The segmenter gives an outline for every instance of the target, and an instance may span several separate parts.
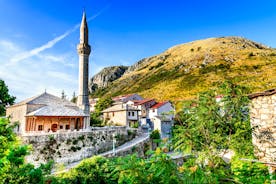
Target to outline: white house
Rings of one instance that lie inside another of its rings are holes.
[[[150,119],[153,124],[153,130],[159,130],[162,138],[168,137],[170,136],[171,128],[173,124],[174,112],[175,111],[173,105],[168,101],[165,102],[160,102],[152,106],[149,110],[149,117]]]
[[[127,102],[127,104],[133,106],[137,107],[140,111],[139,112],[139,117],[142,118],[149,118],[149,111],[150,107],[151,107],[157,103],[154,99],[145,99],[141,100],[132,100]]]

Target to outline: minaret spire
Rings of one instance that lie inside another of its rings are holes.
[[[88,28],[86,18],[86,14],[84,9],[83,13],[82,20],[80,28],[80,43],[87,43],[88,45]]]
[[[77,104],[84,112],[87,116],[84,121],[85,127],[83,128],[87,128],[89,127],[90,117],[90,109],[89,100],[88,85],[89,71],[88,73],[89,63],[89,57],[91,50],[91,48],[89,44],[88,33],[88,27],[86,19],[86,15],[85,11],[83,11],[82,22],[81,20],[80,31],[80,42],[77,47],[77,49],[79,57],[79,94],[77,102]]]

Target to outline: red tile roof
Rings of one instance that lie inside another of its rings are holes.
[[[167,103],[169,102],[167,101],[163,102],[160,102],[152,106],[151,109],[156,109],[166,104]]]

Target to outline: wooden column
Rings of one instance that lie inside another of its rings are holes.
[[[37,118],[35,116],[34,123],[33,131],[36,131],[36,120]]]

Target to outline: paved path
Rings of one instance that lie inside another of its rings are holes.
[[[131,140],[120,146],[115,149],[115,156],[116,154],[117,153],[123,151],[135,146],[136,145],[148,139],[149,138],[149,134],[147,133],[143,133],[142,135],[136,138]],[[111,150],[106,152],[105,152],[99,155],[104,156],[105,156],[109,155],[113,153],[113,150]]]
[[[120,146],[115,149],[115,154],[121,151],[123,151],[135,146],[136,145],[148,139],[149,138],[149,134],[147,133],[143,133],[143,134],[136,138],[132,139],[132,140],[127,142]],[[65,170],[57,172],[54,171],[51,173],[56,174],[65,172],[74,167],[78,165],[82,160],[75,162],[69,164],[65,166]],[[98,155],[105,156],[109,155],[113,153],[113,150],[112,150],[105,152]]]

